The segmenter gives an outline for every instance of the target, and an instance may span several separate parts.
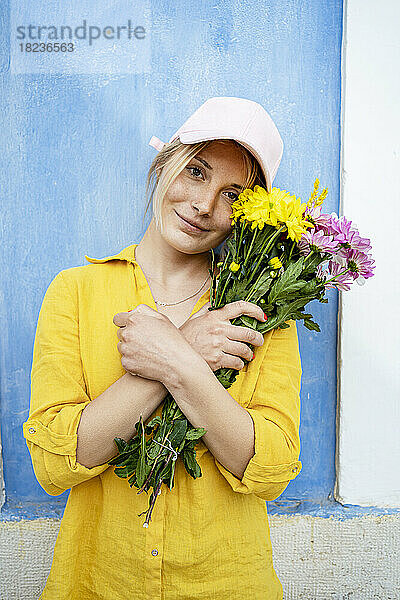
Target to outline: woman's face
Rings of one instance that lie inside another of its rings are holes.
[[[232,143],[222,144],[217,140],[198,153],[184,168],[170,186],[164,197],[162,209],[162,217],[164,228],[163,238],[171,245],[181,252],[190,253],[200,253],[216,247],[228,236],[232,229],[230,216],[232,211],[232,203],[237,199],[241,188],[246,184],[246,175],[243,157],[239,149]],[[203,229],[191,227],[187,221],[197,225]]]

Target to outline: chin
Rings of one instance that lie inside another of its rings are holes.
[[[173,246],[178,250],[184,253],[191,254],[203,252],[207,252],[209,249],[209,245],[204,241],[197,240],[188,235],[183,232],[179,231],[173,236],[172,240],[170,237],[169,243]]]

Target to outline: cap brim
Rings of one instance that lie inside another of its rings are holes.
[[[249,146],[249,144],[238,137],[232,137],[232,135],[226,135],[222,132],[202,130],[195,131],[191,131],[179,133],[171,138],[170,142],[179,137],[180,141],[185,144],[188,143],[196,143],[204,141],[223,139],[233,139],[238,142],[248,150],[256,159],[260,165],[266,180],[267,191],[270,192],[272,187],[271,177],[269,171],[255,148]]]

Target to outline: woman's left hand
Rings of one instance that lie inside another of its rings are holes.
[[[121,363],[124,369],[134,375],[138,375],[144,378],[162,382],[172,365],[178,364],[183,353],[187,352],[189,345],[179,329],[164,315],[144,304],[139,304],[133,311],[114,314],[113,323],[119,327],[117,334],[119,341],[117,347],[121,355]]]

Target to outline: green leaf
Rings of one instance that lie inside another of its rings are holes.
[[[302,291],[303,295],[306,296],[317,296],[318,289],[320,286],[319,282],[314,278],[307,282]]]
[[[290,285],[293,285],[300,275],[302,271],[304,261],[304,257],[302,257],[295,262],[290,262],[288,266],[284,272],[279,276],[274,284],[271,288],[270,292],[268,296],[268,302],[273,303],[285,290],[289,289]]]
[[[201,438],[206,432],[207,430],[201,427],[197,428],[195,428],[188,431],[187,430],[186,436],[186,440],[197,440]]]
[[[141,435],[142,431],[142,425],[141,416],[140,419],[135,425],[136,430],[138,435]]]
[[[147,458],[151,461],[155,459],[158,455],[159,454],[161,449],[162,449],[158,444],[154,443],[154,440],[153,440],[147,450]]]
[[[233,288],[232,288],[234,292],[234,296],[232,301],[240,300],[244,298],[247,294],[250,288],[250,284],[248,283],[247,278],[245,280],[241,281],[235,281]]]
[[[188,473],[195,479],[201,476],[201,469],[197,462],[195,458],[195,454],[192,452],[184,449],[182,453],[182,457],[184,465]]]
[[[303,271],[304,274],[310,273],[314,273],[319,264],[323,262],[325,262],[326,258],[322,258],[320,254],[318,253],[317,253],[313,256],[312,256],[310,260],[307,259],[304,264]]]
[[[290,282],[283,289],[281,286],[277,287],[273,286],[269,295],[268,296],[268,302],[273,303],[282,304],[288,300],[295,299],[299,297],[299,292],[304,293],[303,291],[307,285],[307,281],[302,280]]]
[[[125,466],[121,468],[117,467],[114,470],[114,472],[118,477],[123,478],[127,478],[128,476],[128,468]]]
[[[257,326],[260,322],[255,317],[251,317],[247,315],[241,315],[238,319],[238,323],[235,323],[235,325],[241,323],[246,327],[256,330]]]
[[[312,330],[319,332],[320,332],[320,328],[318,324],[310,319],[305,319],[304,321],[304,325],[307,329]]]
[[[181,442],[185,437],[186,432],[187,428],[187,419],[178,419],[173,421],[173,429],[169,437],[170,442],[173,448],[175,449],[179,446]]]
[[[128,481],[131,488],[136,482],[136,474],[134,474],[130,477],[129,477]],[[135,486],[139,488],[141,486]]]
[[[231,289],[226,290],[225,295],[225,299],[226,303],[230,303],[235,301],[236,299],[236,292],[233,288],[229,288]]]
[[[259,330],[263,333],[272,329],[277,328],[281,324],[293,318],[293,314],[295,314],[299,309],[303,309],[305,304],[306,304],[307,300],[301,298],[281,306],[277,306],[277,312],[275,316],[270,317],[263,327],[262,323]]]
[[[223,386],[226,390],[227,389],[232,386],[236,379],[238,375],[239,371],[233,369],[223,368],[219,368],[214,373],[218,380]],[[259,331],[264,332],[259,329]]]
[[[136,469],[136,476],[137,482],[139,489],[143,484],[146,478],[146,472],[145,455],[141,453],[139,457],[139,458]]]
[[[175,461],[170,460],[163,468],[160,473],[158,473],[157,477],[157,481],[166,479],[169,480],[170,478],[171,471],[173,467],[172,467]]]
[[[146,464],[145,460],[146,452],[146,443],[144,435],[144,428],[142,424],[142,415],[140,415],[140,423],[142,432],[140,449],[138,463],[137,462],[136,474],[138,486],[141,487],[146,479]]]
[[[195,453],[195,452],[194,448],[196,444],[196,440],[191,440],[185,439],[185,442],[184,449],[193,453]]]
[[[178,455],[181,452],[185,445],[186,439],[183,439],[181,443],[177,449]]]
[[[174,477],[176,462],[178,461],[173,461],[171,470],[170,477],[168,482],[165,482],[168,484],[170,491],[174,486]]]
[[[116,438],[115,436],[114,441],[117,446],[119,452],[121,453],[125,450],[127,443],[124,439],[117,437]]]
[[[137,434],[129,440],[126,447],[125,451],[132,450],[136,448],[140,445],[141,439],[139,435]]]
[[[132,450],[131,451],[122,453],[113,458],[112,460],[107,463],[110,465],[120,465],[124,463],[128,464],[128,462],[131,462],[133,457],[138,454],[138,449],[136,448]]]
[[[147,434],[151,434],[153,430],[154,429],[162,423],[161,418],[160,416],[156,416],[148,422],[145,427],[145,430]]]
[[[254,288],[255,291],[260,292],[262,291],[262,295],[263,295],[267,292],[270,287],[273,280],[270,276],[269,273],[263,273],[265,274],[261,275],[259,279],[258,278],[254,280],[255,287]]]

